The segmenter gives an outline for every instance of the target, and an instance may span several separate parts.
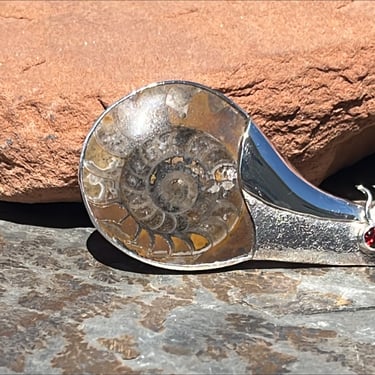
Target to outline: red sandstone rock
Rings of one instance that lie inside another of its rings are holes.
[[[183,79],[196,81],[221,90],[247,110],[285,156],[313,183],[318,183],[329,174],[375,151],[375,2],[207,2],[0,2],[0,200],[31,202],[80,200],[76,176],[81,145],[90,127],[105,105],[150,82],[168,79]]]

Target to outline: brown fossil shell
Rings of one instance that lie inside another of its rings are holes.
[[[173,269],[186,269],[215,268],[240,262],[251,253],[254,241],[254,231],[252,222],[243,200],[237,177],[237,157],[239,142],[248,122],[247,115],[221,94],[198,84],[179,81],[171,81],[152,85],[139,90],[122,99],[106,110],[94,125],[85,142],[81,157],[79,179],[83,198],[91,218],[97,228],[105,238],[125,253],[150,264]]]

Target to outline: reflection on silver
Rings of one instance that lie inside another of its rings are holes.
[[[243,187],[245,191],[259,198],[267,204],[283,209],[298,212],[302,214],[308,214],[323,218],[334,219],[363,220],[364,216],[363,206],[348,201],[331,195],[320,190],[306,181],[286,163],[255,124],[250,120],[249,125],[243,137],[242,146],[240,153],[240,170]]]
[[[125,253],[149,264],[171,269],[184,270],[215,269],[253,259],[324,264],[375,264],[375,210],[370,192],[363,186],[357,188],[366,195],[366,203],[348,201],[323,192],[306,181],[289,166],[245,112],[222,94],[199,84],[183,81],[168,81],[151,85],[130,94],[107,109],[95,123],[84,144],[80,162],[79,179],[83,199],[92,221],[105,238]]]

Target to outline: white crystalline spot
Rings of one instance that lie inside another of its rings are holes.
[[[224,190],[228,191],[232,189],[235,185],[233,182],[229,181],[225,181],[222,184],[222,188],[223,186]]]
[[[174,87],[169,90],[166,99],[166,105],[175,110],[178,114],[180,118],[186,117],[188,110],[190,101],[192,96],[196,90],[188,90],[185,88]]]
[[[158,95],[148,95],[144,94],[135,101],[128,101],[120,104],[117,109],[117,116],[118,126],[123,134],[130,140],[138,141],[141,140],[143,141],[151,137],[155,133],[168,128],[168,116],[165,104],[165,93],[161,93]]]
[[[209,192],[213,194],[218,192],[220,191],[220,187],[219,184],[215,184],[208,189],[206,190]]]
[[[216,192],[222,188],[226,191],[228,191],[234,188],[237,177],[237,172],[235,168],[231,165],[223,165],[216,169],[214,173],[215,179],[217,186],[216,188],[212,187],[211,186],[211,190]]]
[[[234,168],[230,166],[230,167],[225,168],[225,176],[227,180],[232,181],[236,180],[237,178],[237,172]]]

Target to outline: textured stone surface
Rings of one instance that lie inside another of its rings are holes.
[[[0,136],[0,199],[29,202],[79,200],[76,173],[81,144],[92,123],[105,106],[137,87],[155,81],[167,79],[186,79],[200,82],[223,91],[248,111],[286,157],[310,180],[317,183],[330,173],[374,151],[375,81],[375,4],[371,2],[261,2],[84,2],[0,2],[0,117],[2,129]]]
[[[87,225],[82,206],[46,206],[35,220],[34,208],[1,203],[0,217],[20,221],[26,224],[0,220],[0,374],[30,373],[37,374],[119,373],[134,374],[268,374],[291,373],[369,374],[375,372],[374,322],[375,296],[375,270],[371,268],[281,268],[282,264],[249,263],[241,268],[209,273],[173,273],[142,265],[114,249],[89,227],[67,228],[78,224]],[[29,223],[41,225],[44,221],[57,228],[36,226]]]

